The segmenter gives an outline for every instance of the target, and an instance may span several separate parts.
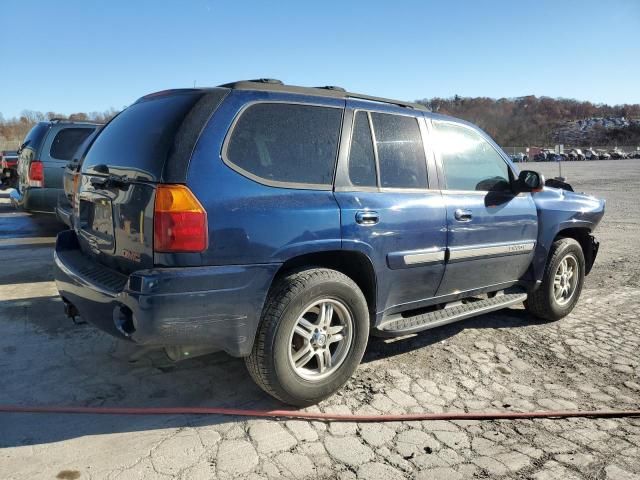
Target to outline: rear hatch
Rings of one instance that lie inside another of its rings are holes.
[[[190,89],[162,92],[144,97],[115,117],[95,139],[84,160],[75,211],[75,224],[82,251],[104,265],[126,274],[153,266],[154,242],[154,204],[157,185],[161,183],[185,184],[189,159],[199,133],[215,108],[226,95],[226,89]]]

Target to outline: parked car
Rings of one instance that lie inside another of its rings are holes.
[[[611,150],[610,149],[609,154],[612,159],[626,159],[628,155],[624,152],[616,148],[615,148]]]
[[[18,156],[17,151],[3,150],[5,151],[0,151],[0,189],[15,188],[17,184],[17,164]]]
[[[71,161],[65,166],[63,176],[63,185],[64,195],[58,195],[58,203],[56,209],[56,214],[60,221],[64,223],[71,228],[73,219],[72,215],[74,207],[77,207],[76,195],[79,184],[80,174],[80,169],[85,156],[91,144],[101,129],[99,126],[81,143],[72,157]]]
[[[534,161],[538,162],[549,161],[549,155],[553,153],[553,152],[547,149],[541,149],[534,157]]]
[[[598,150],[597,152],[600,160],[608,160],[611,158],[610,154],[603,150]]]
[[[351,93],[335,88],[302,88],[267,80],[238,82],[208,89],[169,90],[142,97],[112,120],[95,139],[83,162],[74,229],[58,233],[55,254],[55,280],[69,317],[78,315],[116,337],[142,345],[164,347],[175,357],[214,348],[245,359],[250,375],[266,392],[289,404],[310,405],[334,393],[350,378],[361,360],[370,334],[386,337],[403,336],[524,302],[529,313],[547,320],[561,319],[574,308],[599,248],[592,234],[604,213],[604,201],[587,195],[545,186],[542,175],[528,170],[519,172],[506,154],[482,131],[468,122],[430,112],[419,105]]]
[[[640,151],[634,151],[629,157],[629,158],[640,159]]]
[[[586,149],[584,155],[585,153],[585,159],[588,160],[597,160],[599,159],[599,155],[595,150],[591,149]]]
[[[567,154],[567,158],[568,160],[577,161],[583,161],[585,160],[585,156],[581,149],[571,149]]]
[[[54,212],[58,202],[58,196],[64,194],[63,187],[63,170],[80,144],[96,129],[99,124],[91,122],[80,122],[52,119],[54,120],[40,122],[31,129],[19,150],[18,169],[18,190],[15,199],[17,205],[27,211]]]
[[[513,154],[510,157],[514,163],[519,163],[528,162],[528,155],[522,152],[517,153]]]

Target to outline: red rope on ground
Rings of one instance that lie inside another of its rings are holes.
[[[551,411],[515,412],[461,412],[439,413],[400,414],[384,415],[351,415],[327,413],[318,413],[290,410],[260,410],[208,407],[141,407],[137,408],[123,407],[89,407],[0,405],[0,412],[7,413],[75,414],[122,415],[220,415],[271,418],[287,418],[320,421],[349,422],[386,422],[409,421],[450,420],[480,420],[558,418],[607,418],[640,417],[640,410],[607,410],[585,411],[565,410]]]

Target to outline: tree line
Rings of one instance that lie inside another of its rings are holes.
[[[80,112],[67,115],[54,112],[44,112],[29,110],[25,110],[17,117],[5,119],[0,112],[0,150],[17,149],[31,128],[38,122],[53,119],[60,119],[78,121],[92,121],[102,123],[106,122],[119,112],[112,108],[102,112],[90,112],[88,113]]]
[[[434,112],[450,115],[467,120],[478,125],[502,146],[520,146],[551,145],[557,140],[554,135],[555,131],[568,121],[572,121],[591,118],[612,117],[624,117],[628,119],[640,119],[640,104],[610,105],[583,102],[571,99],[529,96],[513,98],[462,97],[456,96],[449,98],[435,98],[418,100],[418,103],[425,105]],[[600,138],[585,138],[585,142],[604,145],[624,141],[630,144],[640,144],[640,130],[638,126],[631,125],[620,129],[596,129],[592,134]]]
[[[604,117],[624,117],[628,119],[640,119],[640,104],[608,105],[583,102],[571,99],[529,96],[513,98],[462,97],[456,96],[449,98],[434,98],[417,100],[434,112],[446,114],[467,120],[478,125],[494,138],[498,144],[505,146],[537,146],[554,144],[558,139],[553,134],[568,121]],[[76,113],[65,115],[53,112],[44,112],[24,110],[18,118],[4,119],[0,112],[0,149],[17,148],[33,125],[40,121],[56,118],[80,121],[89,120],[104,123],[118,113],[114,108],[102,112]],[[633,124],[626,127],[613,129],[595,128],[585,140],[585,144],[594,144],[607,145],[640,144],[640,125]]]

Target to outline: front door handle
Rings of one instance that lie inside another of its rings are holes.
[[[472,216],[473,216],[471,211],[466,209],[456,209],[454,213],[454,216],[456,220],[463,222],[467,222],[472,220]]]
[[[355,218],[357,223],[363,225],[376,225],[379,221],[379,215],[377,211],[372,211],[366,210],[368,211],[357,211]]]

